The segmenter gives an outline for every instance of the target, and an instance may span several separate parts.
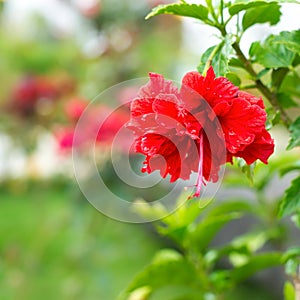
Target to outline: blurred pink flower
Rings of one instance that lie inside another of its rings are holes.
[[[77,122],[87,106],[89,102],[86,99],[78,97],[75,97],[71,99],[65,104],[65,112],[67,117],[72,121],[73,121]]]
[[[78,124],[73,123],[73,126],[63,127],[58,130],[56,130],[55,135],[60,149],[65,151],[70,150],[74,147],[83,151],[95,144],[100,147],[105,147],[110,146],[121,128],[129,121],[130,115],[129,109],[122,107],[113,111],[106,105],[93,106],[90,110],[85,111],[83,117]],[[69,113],[68,117],[74,121],[76,117],[80,117],[84,109],[82,101],[79,106],[74,105],[68,112]],[[120,134],[116,145],[121,150],[130,148],[128,137]]]

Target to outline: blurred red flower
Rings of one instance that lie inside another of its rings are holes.
[[[163,178],[169,174],[171,183],[179,178],[186,180],[193,171],[198,173],[195,196],[200,196],[201,185],[207,181],[217,181],[219,168],[227,161],[232,163],[232,157],[242,157],[249,165],[258,159],[265,163],[274,150],[274,142],[265,128],[266,116],[262,99],[241,91],[224,77],[216,77],[212,66],[204,77],[197,72],[190,72],[185,75],[182,81],[182,86],[180,90],[160,75],[151,73],[149,83],[141,88],[138,97],[131,103],[131,118],[128,126],[136,135],[134,146],[136,152],[144,154],[146,157],[142,171],[150,173],[155,170],[159,170]]]
[[[87,102],[79,98],[75,98],[66,105],[66,115],[71,121],[75,121],[72,126],[62,127],[56,130],[55,134],[60,150],[65,151],[71,150],[73,146],[78,149],[85,150],[95,143],[97,146],[110,146],[119,131],[128,121],[130,116],[129,109],[125,107],[122,107],[113,111],[106,105],[94,105],[91,109],[84,112],[83,118],[77,125],[76,123],[87,106]],[[130,147],[127,145],[128,140],[125,136],[121,135],[118,140],[118,145],[121,150]]]
[[[17,84],[12,92],[11,101],[10,106],[12,110],[18,113],[23,116],[28,116],[34,114],[36,110],[36,106],[39,101],[51,101],[57,98],[57,91],[56,87],[50,79],[45,77],[39,76],[26,76],[19,82]]]

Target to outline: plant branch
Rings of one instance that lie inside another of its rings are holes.
[[[290,127],[291,121],[289,117],[286,113],[284,109],[279,105],[276,94],[274,93],[265,85],[263,83],[260,79],[257,79],[257,74],[255,70],[254,70],[250,61],[246,58],[239,45],[236,41],[232,46],[236,53],[239,59],[243,62],[245,69],[252,77],[258,90],[260,90],[262,93],[268,100],[272,106],[275,111],[279,111],[280,115],[281,115],[281,119],[286,126],[286,127]]]
[[[247,85],[241,85],[240,88],[242,90],[255,89],[256,87],[256,85],[254,84],[251,84]]]
[[[221,0],[220,7],[221,22],[221,24],[225,25],[224,24],[224,12],[223,14],[224,10],[224,4],[223,0]]]
[[[213,6],[211,1],[206,0],[206,3],[213,18],[216,23],[218,23],[218,18],[216,14],[215,15],[215,10]]]

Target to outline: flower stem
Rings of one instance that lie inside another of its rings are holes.
[[[213,59],[218,52],[223,47],[224,43],[225,42],[222,42],[219,44],[213,49],[208,58],[202,73],[203,76],[205,76],[208,70],[212,64]]]

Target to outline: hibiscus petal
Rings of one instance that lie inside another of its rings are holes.
[[[257,133],[261,132],[265,125],[266,118],[266,114],[263,109],[256,105],[251,105],[248,101],[241,99],[236,98],[232,100],[230,104],[224,101],[218,104],[214,109],[215,112],[218,117],[223,129],[224,135],[226,141],[226,145],[229,152],[234,153],[244,149],[246,145],[251,144],[254,140]]]
[[[262,162],[266,164],[268,163],[268,159],[270,156],[274,151],[274,142],[269,133],[269,132],[264,129],[260,133],[256,135],[255,140],[242,151],[236,152],[235,156],[243,158],[246,162],[249,165],[253,163],[258,159],[262,161]]]
[[[255,96],[249,93],[243,91],[239,91],[238,96],[239,99],[243,99],[247,101],[252,104],[258,105],[260,107],[264,109],[265,107],[263,101],[261,97],[259,98],[258,98]]]
[[[135,140],[135,151],[144,154],[146,157],[142,171],[150,173],[155,170],[159,170],[162,177],[164,178],[170,173],[170,182],[173,182],[180,178],[185,180],[189,179],[191,172],[197,170],[197,161],[198,154],[194,144],[190,143],[193,141],[187,137],[176,137],[171,139],[157,134],[147,134]]]
[[[136,98],[138,99],[134,99],[131,103],[131,108],[130,106],[132,118],[133,117],[134,117],[146,114],[153,113],[152,105],[155,98]]]
[[[177,87],[173,85],[172,81],[169,80],[165,80],[163,76],[159,74],[153,73],[149,73],[149,77],[150,79],[148,83],[142,87],[141,88],[139,92],[139,97],[142,98],[154,98],[158,96],[159,94],[163,94],[178,95],[178,89]]]
[[[229,80],[224,77],[215,78],[215,74],[212,67],[207,71],[206,78],[197,72],[190,72],[185,75],[182,81],[182,84],[194,90],[200,95],[208,102],[211,107],[213,107],[221,101],[227,101],[229,102],[237,96],[238,91],[238,87],[234,86]]]

